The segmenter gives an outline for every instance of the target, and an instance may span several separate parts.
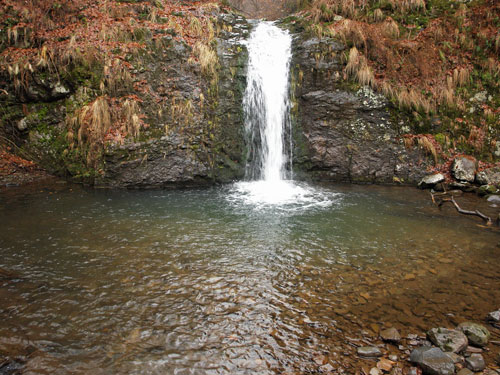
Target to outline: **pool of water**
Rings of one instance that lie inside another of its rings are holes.
[[[313,373],[326,364],[335,368],[354,369],[357,365],[353,340],[374,340],[381,328],[394,326],[404,334],[421,333],[434,326],[452,326],[464,320],[482,321],[486,313],[500,307],[500,235],[496,228],[484,228],[478,218],[460,216],[449,206],[440,211],[431,204],[428,193],[406,188],[343,186],[319,186],[302,201],[257,204],[241,184],[200,190],[154,191],[102,191],[62,185],[31,189],[9,189],[0,193],[0,356],[24,356],[26,368],[36,373],[59,374],[251,374]],[[483,202],[484,209],[494,214],[499,210]],[[298,186],[301,193],[312,187]]]

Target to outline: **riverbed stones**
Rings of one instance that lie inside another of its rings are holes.
[[[381,351],[378,347],[374,346],[365,346],[357,348],[357,354],[363,357],[378,357],[382,356],[382,352]]]
[[[445,179],[444,175],[440,173],[435,173],[437,174],[428,175],[426,176],[419,182],[418,187],[422,189],[431,188],[432,188],[437,184],[443,182]]]
[[[433,328],[427,332],[427,336],[430,341],[441,349],[446,352],[451,352],[458,353],[463,351],[467,347],[468,343],[467,337],[462,331],[453,329],[441,328]]]
[[[466,335],[469,341],[472,345],[479,346],[485,346],[489,340],[491,335],[487,328],[480,324],[472,322],[464,322],[459,324],[458,328]]]
[[[477,162],[473,157],[467,156],[461,156],[455,158],[452,165],[452,173],[455,179],[461,181],[472,182],[475,180],[476,166]]]
[[[399,343],[401,339],[401,336],[397,329],[393,327],[387,329],[380,332],[380,337],[381,337],[383,341],[394,343]]]
[[[423,370],[424,374],[435,375],[452,375],[455,371],[455,366],[453,360],[443,352],[440,348],[434,347],[420,347],[412,350],[410,357],[410,362],[419,366]]]
[[[463,368],[459,371],[458,371],[457,375],[473,375],[473,372],[467,368]]]
[[[466,367],[475,372],[478,372],[484,370],[486,366],[485,363],[483,356],[480,354],[474,353],[476,354],[473,354],[469,357],[465,359]]]

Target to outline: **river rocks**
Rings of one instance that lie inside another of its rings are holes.
[[[400,334],[396,328],[392,327],[392,328],[387,329],[380,332],[380,336],[383,340],[387,342],[396,343],[396,344],[400,342],[401,338]]]
[[[457,375],[473,375],[473,372],[467,368],[463,368],[459,371],[458,371]]]
[[[487,317],[487,320],[491,322],[497,323],[500,322],[500,309],[489,313]]]
[[[378,347],[372,346],[365,346],[363,347],[358,347],[357,350],[357,354],[363,357],[378,357],[382,356],[382,352],[381,351]]]
[[[422,189],[428,188],[432,188],[437,184],[444,181],[445,179],[444,175],[440,173],[435,173],[437,174],[428,175],[423,178],[419,183],[418,186]]]
[[[411,362],[417,365],[423,370],[424,374],[437,375],[450,375],[455,373],[455,366],[453,360],[444,353],[441,349],[434,347],[420,347],[411,351],[410,360]]]
[[[500,167],[495,167],[491,168],[485,169],[476,173],[476,180],[479,184],[484,185],[495,185],[499,187],[500,187]]]
[[[465,156],[461,156],[455,158],[452,165],[452,173],[455,178],[460,181],[473,182],[475,179],[476,166],[477,162],[473,157]]]
[[[472,322],[466,322],[459,324],[458,328],[463,331],[472,345],[481,346],[485,346],[488,342],[491,335],[487,328],[480,324]]]
[[[466,367],[475,372],[478,372],[484,370],[486,365],[483,356],[480,354],[472,354],[471,356],[465,359],[465,361]]]
[[[458,330],[443,328],[433,328],[427,332],[427,336],[431,342],[446,352],[451,352],[458,353],[463,351],[467,347],[468,343],[467,337],[462,331]]]

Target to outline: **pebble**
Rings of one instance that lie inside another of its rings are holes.
[[[357,354],[364,357],[378,357],[382,356],[382,352],[381,351],[378,347],[370,346],[363,346],[365,347],[361,347],[357,348]]]
[[[485,369],[485,362],[483,356],[480,354],[474,353],[476,354],[473,354],[469,357],[465,359],[466,364],[467,368],[475,372],[477,372],[481,371]]]
[[[494,311],[489,313],[487,319],[492,322],[499,323],[500,321],[500,309],[496,311]]]
[[[374,367],[370,369],[369,374],[370,375],[379,375],[381,374],[380,370]]]
[[[481,353],[484,351],[480,348],[469,346],[466,348],[466,352],[471,353]]]
[[[392,327],[392,328],[387,329],[380,332],[380,337],[381,337],[383,341],[395,343],[399,343],[401,339],[401,335],[400,334],[396,328]]]
[[[398,361],[398,356],[393,354],[389,355],[388,357],[390,360],[395,362]]]
[[[457,375],[473,375],[473,372],[470,370],[466,368],[464,368],[459,371],[458,371]]]
[[[377,364],[377,368],[385,372],[390,372],[394,365],[394,362],[390,360],[383,358],[381,358]]]

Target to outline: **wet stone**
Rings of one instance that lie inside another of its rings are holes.
[[[422,189],[431,188],[435,186],[437,184],[444,181],[445,179],[444,175],[440,173],[436,173],[438,174],[434,174],[426,176],[419,182],[418,187]]]
[[[378,357],[382,356],[382,352],[381,351],[378,347],[372,346],[365,346],[363,347],[359,347],[357,350],[357,354],[364,357]]]
[[[473,354],[465,360],[467,368],[475,372],[477,372],[481,371],[485,369],[485,362],[483,356],[480,354],[474,353],[476,354]]]
[[[419,366],[423,370],[424,374],[437,375],[452,375],[455,371],[455,366],[452,359],[443,352],[440,348],[434,347],[420,347],[413,350],[410,356],[410,362]]]
[[[392,327],[392,328],[387,329],[380,332],[380,337],[381,337],[383,341],[395,343],[399,343],[401,339],[401,338],[400,334],[396,328]]]
[[[432,343],[437,346],[441,349],[446,352],[451,352],[458,353],[463,351],[467,347],[468,343],[467,337],[462,331],[458,330],[443,328],[433,328],[427,332],[427,336]]]
[[[499,323],[500,321],[500,309],[489,313],[487,317],[488,321],[496,323]]]
[[[411,367],[406,373],[406,375],[420,375],[421,373],[417,367]]]
[[[464,368],[459,371],[458,371],[457,375],[473,375],[473,372],[470,370],[466,368]]]
[[[491,335],[487,328],[480,324],[472,322],[466,322],[459,324],[458,328],[463,331],[472,345],[481,346],[485,346],[488,342]]]

